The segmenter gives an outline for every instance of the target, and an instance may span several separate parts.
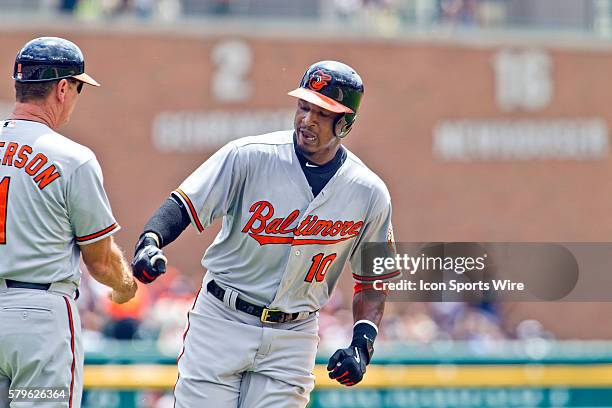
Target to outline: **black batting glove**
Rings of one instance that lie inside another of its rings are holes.
[[[348,348],[340,349],[335,352],[330,359],[326,369],[329,371],[329,377],[336,380],[341,384],[348,386],[354,385],[358,383],[362,380],[373,353],[373,343],[377,333],[375,328],[371,325],[367,323],[359,323],[354,327],[353,334],[353,340]]]
[[[336,380],[341,384],[349,386],[359,383],[362,379],[366,371],[365,355],[357,346],[337,350],[332,356],[329,361],[327,368],[329,372],[329,377]]]
[[[141,235],[136,246],[134,258],[131,265],[132,267],[133,276],[141,282],[147,284],[151,283],[162,274],[166,272],[166,267],[167,259],[160,248],[155,233],[146,233]]]

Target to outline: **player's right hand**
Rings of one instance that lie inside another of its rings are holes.
[[[152,282],[162,274],[166,272],[166,267],[167,259],[159,247],[155,239],[143,233],[136,246],[136,250],[134,258],[131,265],[134,277],[143,283],[148,284]]]
[[[340,349],[335,352],[330,359],[327,368],[330,379],[334,379],[343,385],[350,386],[357,384],[362,380],[365,373],[367,362],[364,360],[367,358],[363,351],[362,352],[358,346],[351,346],[344,349]]]

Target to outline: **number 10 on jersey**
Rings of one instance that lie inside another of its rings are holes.
[[[0,245],[6,244],[6,219],[7,215],[8,197],[10,177],[4,177],[0,182]]]
[[[313,278],[317,282],[322,282],[324,279],[326,274],[337,255],[336,253],[326,256],[324,256],[324,253],[320,253],[313,256],[311,265],[306,276],[305,281],[308,282],[313,282]]]

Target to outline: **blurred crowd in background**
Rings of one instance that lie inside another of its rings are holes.
[[[186,326],[188,310],[192,307],[195,296],[193,285],[174,268],[168,267],[166,274],[151,285],[140,285],[136,297],[126,304],[117,305],[108,299],[109,289],[95,281],[88,273],[84,273],[82,278],[78,305],[82,322],[85,349],[97,350],[104,339],[127,340],[152,340],[156,342],[158,351],[166,355],[178,355],[182,346],[182,337]],[[87,270],[82,265],[82,270]]]
[[[82,276],[79,304],[84,334],[85,349],[98,349],[105,339],[128,340],[148,340],[156,343],[157,351],[164,355],[175,356],[179,354],[187,321],[187,313],[193,305],[196,289],[176,268],[169,267],[167,273],[151,285],[141,285],[135,299],[124,305],[118,305],[107,300],[108,289],[94,281],[86,272]],[[404,342],[423,344],[448,340],[459,340],[470,344],[470,348],[484,350],[506,339],[527,340],[537,338],[551,339],[552,335],[544,330],[541,324],[532,320],[523,321],[515,327],[507,327],[504,323],[503,315],[495,304],[487,303],[472,305],[460,302],[418,303],[402,303],[387,302],[384,318],[377,344]],[[321,348],[334,349],[345,346],[351,337],[353,320],[350,304],[352,299],[344,299],[342,290],[336,290],[330,301],[319,313]]]
[[[273,16],[277,14],[294,14],[297,18],[309,14],[313,16],[322,15],[338,19],[342,22],[359,24],[369,20],[391,29],[396,24],[400,24],[405,20],[415,20],[419,23],[430,23],[434,21],[445,24],[460,25],[487,25],[498,22],[504,18],[505,4],[507,0],[333,0],[321,7],[321,1],[303,1],[301,6],[287,4],[280,8],[270,5],[270,12],[266,14],[266,6],[252,11],[246,1],[234,0],[206,0],[202,1],[182,0],[61,0],[58,5],[59,10],[64,13],[77,15],[86,18],[111,18],[129,15],[145,18],[158,18],[162,20],[172,20],[184,16],[207,14],[213,16],[223,16],[256,14]],[[283,7],[287,9],[283,12]]]
[[[503,7],[506,0],[390,0],[333,0],[331,10],[336,17],[346,21],[386,15],[390,17],[403,18],[413,13],[427,14],[427,18],[434,18],[444,22],[463,24],[468,25],[485,23],[496,14],[503,13]],[[186,0],[62,0],[57,4],[60,11],[71,14],[82,14],[99,17],[114,17],[131,14],[137,16],[146,18],[156,16],[167,19],[176,18],[182,13],[189,14],[194,11],[206,14],[221,15],[242,14],[248,8],[239,1],[225,0],[213,0],[201,1],[198,5]],[[312,1],[304,3],[311,3],[314,10],[317,2]]]
[[[242,20],[246,19],[254,23],[267,24],[276,23],[293,26],[318,24],[315,30],[333,30],[339,28],[360,32],[372,33],[386,37],[395,37],[407,32],[450,31],[480,29],[508,31],[535,30],[557,31],[594,34],[599,37],[612,37],[612,0],[260,0],[256,1],[248,0],[0,0],[3,15],[13,18],[20,15],[29,20],[36,15],[46,18],[60,14],[67,18],[87,22],[140,22],[144,24],[184,24],[190,20],[197,28],[204,19],[208,23],[230,19]]]
[[[361,32],[366,31],[394,37],[405,31],[420,31],[476,28],[509,30],[542,29],[593,33],[599,36],[612,36],[612,0],[260,0],[256,1],[248,0],[0,0],[0,6],[6,16],[19,14],[32,18],[36,14],[47,17],[58,13],[82,21],[98,21],[123,20],[162,23],[208,20],[231,18],[256,20],[268,23],[273,22],[299,24],[322,24],[318,27],[340,27]]]

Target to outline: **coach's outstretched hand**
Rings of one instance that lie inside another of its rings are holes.
[[[121,291],[113,290],[108,294],[109,299],[113,302],[118,304],[122,304],[127,302],[134,298],[137,292],[138,286],[134,278],[131,278],[132,281],[130,286],[128,286],[125,290]]]
[[[134,277],[143,283],[147,284],[152,282],[162,274],[166,272],[166,267],[167,259],[160,248],[157,240],[154,234],[150,233],[146,233],[141,235],[137,244],[134,257],[131,265]]]

